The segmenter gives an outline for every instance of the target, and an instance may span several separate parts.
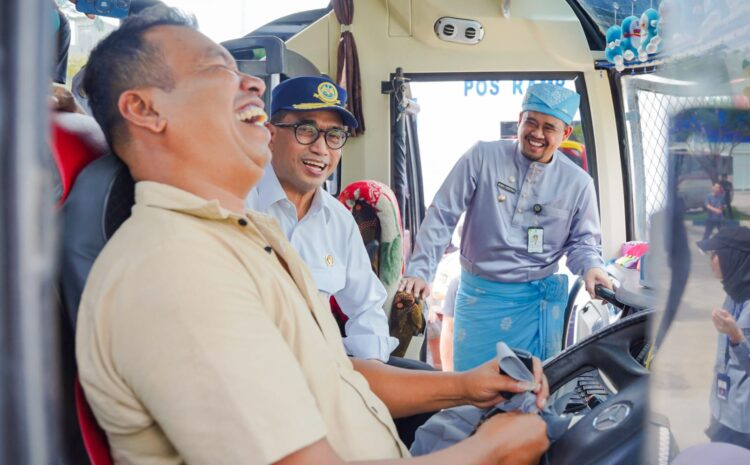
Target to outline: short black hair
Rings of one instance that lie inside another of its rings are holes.
[[[194,16],[184,14],[180,10],[162,5],[158,5],[146,9],[136,15],[130,16],[123,20],[120,27],[100,42],[92,51],[85,69],[83,87],[94,117],[102,128],[110,148],[114,152],[114,147],[125,135],[125,123],[118,109],[118,99],[124,91],[139,87],[154,86],[168,91],[174,87],[174,79],[161,50],[155,45],[147,42],[144,38],[145,33],[155,27],[165,25],[181,26],[197,29],[197,22]]]

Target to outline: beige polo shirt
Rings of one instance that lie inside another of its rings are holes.
[[[345,353],[339,331],[307,268],[271,217],[251,212],[243,217],[221,208],[217,201],[208,201],[171,186],[150,182],[138,182],[133,215],[120,228],[96,260],[85,287],[78,317],[76,347],[79,373],[84,390],[98,420],[107,433],[117,464],[270,464],[325,437],[340,456],[348,461],[408,456],[385,405],[371,392],[364,377],[355,371]],[[287,273],[279,258],[289,266]]]

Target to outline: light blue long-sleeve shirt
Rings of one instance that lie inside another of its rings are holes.
[[[732,313],[744,335],[746,339],[738,344],[731,344],[726,334],[718,333],[718,348],[715,360],[714,372],[726,374],[730,380],[730,385],[726,400],[718,399],[716,379],[712,380],[711,394],[709,403],[712,415],[722,424],[736,431],[746,434],[750,433],[750,340],[750,301],[736,303],[728,295],[722,307]]]
[[[296,208],[288,199],[272,167],[268,165],[263,177],[246,199],[246,207],[275,217],[288,239],[309,267],[319,291],[327,297],[333,295],[342,310],[349,318],[345,325],[346,336],[343,340],[347,353],[358,358],[387,361],[391,352],[398,344],[397,339],[390,337],[388,323],[383,307],[388,292],[374,273],[358,228],[350,212],[333,197],[322,189],[317,190],[308,213],[298,222]]]
[[[593,178],[559,152],[555,152],[550,163],[532,162],[522,155],[516,141],[501,140],[492,142],[478,142],[461,157],[436,194],[417,235],[416,245],[406,271],[406,276],[417,276],[431,283],[438,263],[449,243],[461,213],[466,212],[461,240],[461,264],[466,271],[487,279],[502,282],[527,282],[544,278],[558,271],[558,260],[567,253],[567,265],[573,273],[584,274],[589,268],[605,266],[601,257],[601,231]],[[543,249],[541,253],[528,253],[528,227],[543,227]],[[534,205],[542,206],[539,213],[534,212]]]

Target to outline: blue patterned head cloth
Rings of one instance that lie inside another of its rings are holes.
[[[529,86],[524,97],[522,108],[523,111],[534,111],[550,115],[563,121],[566,125],[570,125],[579,106],[580,102],[580,94],[558,85],[543,83]]]

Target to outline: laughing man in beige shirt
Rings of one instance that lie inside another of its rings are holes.
[[[137,183],[134,212],[101,252],[87,281],[78,318],[76,347],[80,379],[97,419],[108,435],[116,464],[340,464],[361,459],[396,464],[410,455],[397,436],[392,418],[464,404],[488,406],[500,401],[499,391],[522,391],[525,387],[500,374],[494,361],[462,374],[400,370],[375,361],[352,360],[346,357],[338,329],[307,268],[271,218],[243,210],[244,198],[260,177],[270,155],[262,100],[263,82],[240,72],[228,52],[195,30],[187,19],[169,9],[157,9],[128,19],[92,52],[84,83],[95,117],[102,126],[111,147],[127,165]],[[473,436],[455,446],[430,455],[410,459],[416,464],[472,464],[535,463],[547,445],[544,422],[535,415],[506,414],[493,417]],[[538,402],[544,401],[548,391],[537,361]]]

